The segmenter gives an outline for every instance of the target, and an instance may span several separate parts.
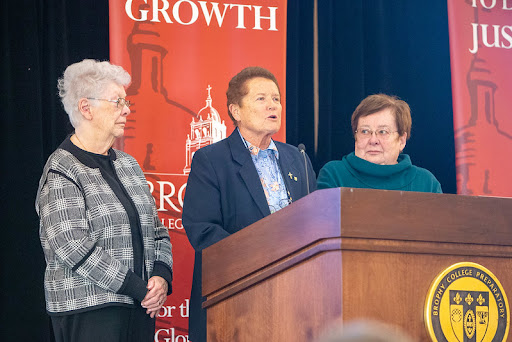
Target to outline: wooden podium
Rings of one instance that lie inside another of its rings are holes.
[[[339,188],[317,191],[219,242],[203,251],[203,294],[207,299],[203,306],[207,309],[208,342],[225,341],[312,341],[337,318],[345,321],[357,318],[372,318],[400,326],[418,341],[430,341],[423,317],[425,301],[429,287],[438,274],[454,263],[465,261],[479,263],[494,273],[501,282],[506,294],[512,297],[512,199],[363,189]]]

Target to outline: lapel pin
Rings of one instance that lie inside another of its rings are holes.
[[[297,181],[297,177],[294,177],[294,180]]]
[[[292,179],[292,175],[293,176],[291,172],[289,172],[288,175],[290,178],[291,179]]]

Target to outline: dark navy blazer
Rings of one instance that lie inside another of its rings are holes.
[[[202,274],[201,265],[201,250],[211,245],[255,222],[271,214],[258,174],[251,157],[236,128],[228,138],[200,149],[194,154],[184,200],[182,221],[189,240],[195,251],[195,258],[189,316],[189,339],[193,342],[206,342],[206,313],[201,307],[203,299],[201,293]],[[306,175],[304,158],[296,147],[275,141],[279,154],[279,163],[287,189],[293,202],[306,195],[308,179],[310,193],[316,189],[316,177],[310,161],[307,156],[308,177]]]

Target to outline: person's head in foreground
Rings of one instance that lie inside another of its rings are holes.
[[[330,327],[316,342],[414,342],[401,328],[377,321],[367,320],[357,320],[344,323],[340,323]]]

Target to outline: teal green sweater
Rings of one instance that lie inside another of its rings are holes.
[[[339,160],[329,162],[320,170],[317,181],[319,189],[339,187],[365,188],[378,189],[410,191],[423,192],[442,193],[441,185],[432,173],[425,169],[412,165],[410,158],[407,154],[400,154],[398,158],[398,163],[394,165],[380,165],[372,163],[358,157],[353,152]]]

